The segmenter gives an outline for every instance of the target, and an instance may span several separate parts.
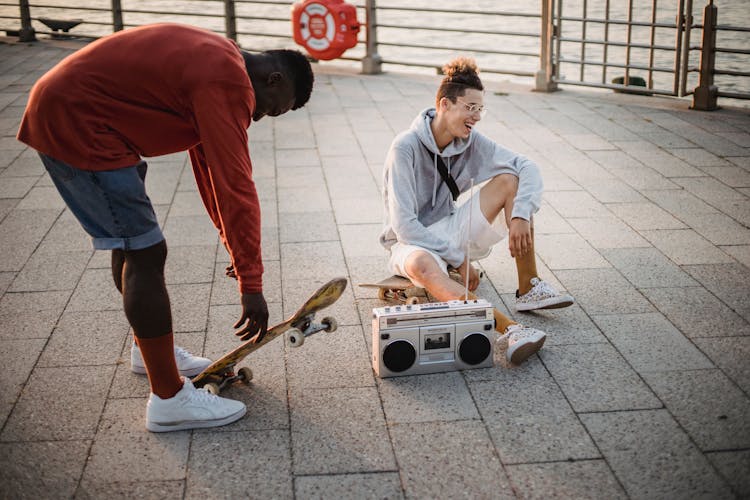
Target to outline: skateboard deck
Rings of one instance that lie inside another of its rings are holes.
[[[378,299],[388,301],[396,301],[408,304],[414,304],[432,302],[438,302],[438,300],[424,288],[416,286],[411,280],[405,277],[397,275],[393,275],[375,283],[360,283],[358,286],[368,288],[378,288]],[[455,269],[449,266],[448,274],[450,278],[459,283],[463,284],[460,273]],[[484,273],[480,272],[480,278],[484,277]]]
[[[237,380],[248,382],[252,379],[252,371],[246,367],[240,368],[235,374],[235,366],[247,356],[268,343],[280,335],[285,334],[288,342],[294,347],[302,345],[306,337],[323,330],[331,332],[336,330],[337,324],[334,318],[325,316],[320,323],[314,323],[315,313],[335,303],[341,296],[347,285],[347,280],[343,278],[336,278],[321,286],[294,314],[284,321],[268,329],[266,334],[260,342],[256,343],[252,338],[215,361],[202,372],[191,380],[196,387],[205,387],[211,392],[217,394],[225,387]]]
[[[375,283],[360,283],[358,286],[368,288],[378,288],[378,298],[382,300],[395,301],[411,304],[421,303],[430,301],[430,297],[425,289],[414,285],[408,278],[402,276],[394,275]]]

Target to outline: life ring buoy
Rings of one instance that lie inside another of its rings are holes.
[[[335,35],[336,30],[334,18],[332,14],[324,5],[317,3],[309,3],[304,8],[300,16],[300,33],[305,45],[317,51],[325,51],[330,47]]]
[[[356,7],[341,0],[306,0],[301,3],[294,4],[292,8],[292,25],[295,42],[305,47],[312,57],[323,60],[334,59],[342,55],[347,49],[355,46],[360,25],[356,18]]]

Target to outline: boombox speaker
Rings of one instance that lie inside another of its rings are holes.
[[[458,301],[373,308],[373,367],[378,377],[389,377],[422,374],[465,369],[490,367],[494,365],[494,349],[495,331],[492,305],[484,300],[479,299],[468,301]]]

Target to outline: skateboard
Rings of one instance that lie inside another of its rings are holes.
[[[294,314],[284,321],[268,329],[266,334],[260,342],[256,343],[250,339],[212,363],[202,372],[191,380],[196,387],[204,387],[213,394],[217,394],[223,389],[238,380],[248,384],[253,377],[252,370],[248,367],[242,367],[235,372],[236,365],[251,353],[265,345],[280,335],[284,334],[288,344],[293,347],[298,347],[302,345],[306,337],[321,331],[332,332],[337,329],[337,323],[334,317],[324,317],[319,324],[314,322],[315,314],[320,310],[332,305],[341,296],[347,285],[347,280],[343,278],[336,278],[321,286]]]
[[[396,301],[411,305],[430,302],[438,302],[438,300],[424,288],[414,285],[411,280],[405,277],[397,275],[393,275],[376,283],[360,283],[358,286],[368,288],[378,288],[378,299],[388,301]],[[462,283],[461,277],[457,270],[450,268],[449,275],[453,280]]]
[[[378,288],[378,298],[381,300],[392,301],[396,301],[408,304],[416,304],[430,301],[427,291],[423,288],[415,286],[408,278],[396,275],[394,275],[375,283],[360,283],[358,286],[368,288]]]

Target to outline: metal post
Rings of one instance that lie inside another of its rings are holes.
[[[19,0],[20,13],[21,19],[21,28],[19,31],[19,42],[27,42],[36,41],[35,31],[32,25],[29,5],[28,0]]]
[[[234,0],[224,0],[225,8],[225,27],[226,37],[232,40],[237,41],[236,19],[235,4]]]
[[[366,54],[362,61],[362,74],[378,74],[382,73],[382,59],[377,52],[377,32],[376,9],[376,0],[366,0],[365,4],[366,20]]]
[[[700,71],[699,86],[695,88],[693,96],[693,102],[692,109],[703,110],[717,110],[717,105],[718,89],[714,84],[715,55],[716,39],[717,13],[717,7],[713,5],[713,0],[710,0],[704,9],[703,16],[703,31],[700,64]]]
[[[121,0],[111,0],[112,7],[113,23],[113,31],[115,32],[120,31],[124,29],[124,25],[122,11]]]
[[[535,75],[536,79],[535,91],[548,92],[557,90],[557,84],[552,79],[554,72],[554,67],[552,59],[552,48],[554,32],[553,6],[554,0],[541,0],[542,12],[541,24],[540,51],[540,68]]]

